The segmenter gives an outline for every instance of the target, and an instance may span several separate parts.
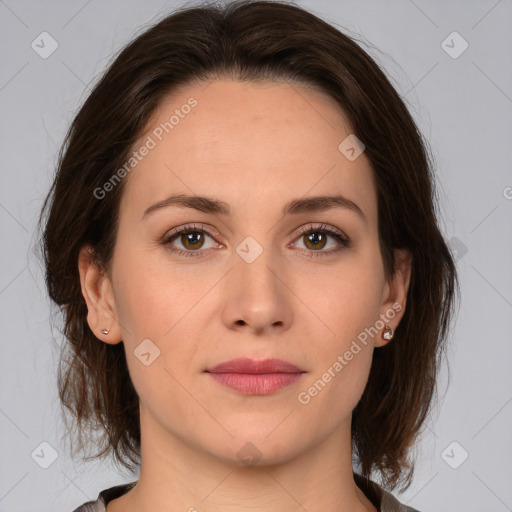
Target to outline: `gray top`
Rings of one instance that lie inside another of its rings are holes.
[[[367,480],[360,475],[354,472],[354,479],[357,485],[364,493],[377,509],[380,512],[421,512],[416,509],[412,508],[400,503],[392,494],[371,480]],[[106,512],[106,505],[111,501],[127,493],[138,481],[134,481],[127,484],[118,485],[104,490],[100,492],[96,501],[90,501],[75,509],[73,512]]]

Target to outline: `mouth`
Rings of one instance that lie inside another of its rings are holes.
[[[267,395],[290,386],[299,380],[302,376],[306,372],[291,363],[278,359],[268,359],[260,361],[254,360],[247,358],[242,358],[221,363],[205,371],[215,380],[219,383],[243,394],[252,395]]]

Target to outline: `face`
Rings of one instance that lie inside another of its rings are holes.
[[[374,347],[387,343],[381,336],[384,323],[396,328],[402,313],[396,305],[404,302],[408,279],[402,275],[386,280],[378,239],[377,197],[370,164],[364,153],[351,160],[338,147],[352,131],[334,99],[303,85],[280,83],[250,84],[222,79],[186,87],[166,99],[136,146],[142,158],[127,176],[120,209],[118,234],[109,277],[82,262],[80,267],[84,294],[89,302],[89,325],[104,343],[124,343],[129,371],[140,400],[141,422],[152,428],[223,460],[240,461],[240,449],[255,450],[268,462],[278,462],[297,455],[337,432],[349,433],[351,415],[367,384]],[[208,372],[218,364],[239,358],[284,360],[299,369],[301,373],[264,375],[216,374]],[[208,199],[190,201],[188,196],[200,196]],[[111,330],[105,337],[98,330],[105,327]],[[337,197],[315,202],[312,197]]]

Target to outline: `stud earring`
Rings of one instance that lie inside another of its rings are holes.
[[[387,325],[386,324],[384,331],[383,329],[382,337],[386,340],[390,340],[393,338],[394,334],[394,332],[392,328]]]
[[[102,329],[101,333],[102,332],[105,336],[106,335],[110,332],[109,331],[108,329]]]

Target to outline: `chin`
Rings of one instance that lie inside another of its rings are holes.
[[[287,433],[283,437],[282,433],[275,433],[270,436],[266,437],[271,430],[259,431],[253,435],[236,435],[232,438],[226,439],[223,444],[219,446],[218,438],[211,440],[210,451],[214,456],[228,464],[247,468],[278,465],[287,462],[295,457],[300,450],[300,439],[296,440]]]

